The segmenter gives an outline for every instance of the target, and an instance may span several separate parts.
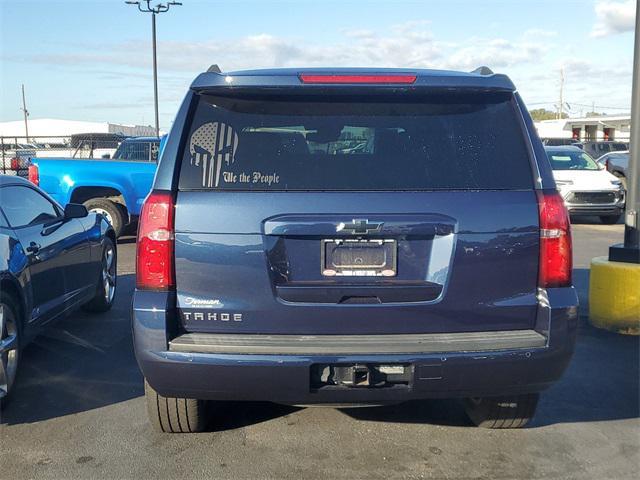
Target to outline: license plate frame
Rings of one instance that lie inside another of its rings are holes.
[[[340,238],[336,239],[321,239],[321,274],[325,277],[393,277],[397,275],[397,241],[393,239],[349,239]]]

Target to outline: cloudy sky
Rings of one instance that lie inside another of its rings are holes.
[[[628,112],[630,103],[635,0],[486,0],[450,1],[259,0],[182,0],[183,4],[158,17],[158,50],[161,128],[169,127],[190,80],[214,62],[224,70],[284,66],[361,66],[458,69],[468,71],[482,64],[512,77],[529,108],[556,108],[562,67],[565,73],[565,99],[573,116],[588,112],[594,103],[596,110],[614,114]],[[46,1],[0,0],[0,121],[20,119],[20,85],[24,82],[31,118],[55,118],[145,124],[153,124],[150,29],[150,17],[119,0]]]

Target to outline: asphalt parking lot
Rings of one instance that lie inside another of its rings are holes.
[[[129,309],[133,283],[135,245],[132,238],[124,238],[119,245],[119,285],[114,309],[105,315],[74,314],[46,332],[25,349],[13,401],[3,413],[0,429],[0,478],[362,478],[635,478],[640,467],[639,357],[638,337],[622,336],[591,328],[583,316],[574,360],[562,380],[543,396],[534,422],[526,430],[492,431],[470,427],[457,401],[418,402],[394,406],[356,409],[297,408],[266,404],[222,405],[212,433],[185,436],[155,434],[147,423],[141,375],[134,359],[130,332]],[[585,219],[573,225],[575,281],[585,302],[590,258],[606,254],[608,245],[622,240],[623,225],[605,226]]]

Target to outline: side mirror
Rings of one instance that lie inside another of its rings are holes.
[[[111,155],[107,153],[107,154],[102,155],[102,157],[100,158],[105,159],[110,159],[111,157]]]
[[[84,205],[80,204],[69,203],[65,206],[64,211],[64,218],[66,219],[83,218],[88,216],[88,211]]]

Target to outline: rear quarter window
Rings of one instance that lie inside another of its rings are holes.
[[[329,96],[296,98],[274,97],[243,98],[201,95],[192,120],[187,142],[182,155],[179,188],[185,190],[196,189],[278,191],[313,190],[398,190],[479,189],[532,189],[533,183],[530,162],[521,125],[510,94],[366,97],[350,101]]]

